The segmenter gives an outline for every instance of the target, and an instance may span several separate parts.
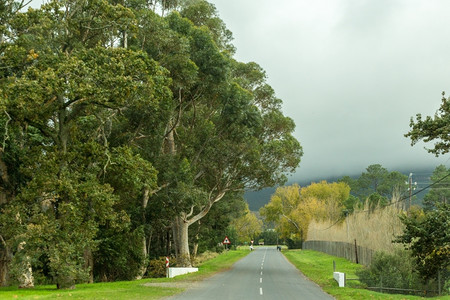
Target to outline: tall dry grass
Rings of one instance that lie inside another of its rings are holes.
[[[314,240],[335,241],[351,243],[357,242],[358,245],[377,251],[381,250],[386,252],[391,253],[396,249],[401,247],[401,245],[392,243],[396,236],[402,234],[404,227],[398,216],[404,212],[403,208],[392,205],[382,208],[370,209],[367,202],[362,208],[355,209],[354,213],[348,216],[343,222],[337,223],[330,221],[312,221],[309,226],[307,236],[307,240]]]

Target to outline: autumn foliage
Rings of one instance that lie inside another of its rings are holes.
[[[350,187],[345,183],[328,183],[324,180],[319,183],[312,183],[310,186],[302,188],[296,184],[278,188],[268,204],[261,208],[260,212],[267,222],[273,222],[280,233],[282,238],[301,239],[306,239],[309,225],[313,220],[331,220],[337,222],[341,219],[344,203],[350,195]]]

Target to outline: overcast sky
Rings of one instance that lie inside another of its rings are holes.
[[[295,135],[303,147],[304,155],[294,178],[301,181],[325,179],[334,176],[361,174],[371,164],[380,164],[390,171],[416,172],[424,167],[434,169],[439,163],[450,167],[449,155],[438,158],[424,150],[424,143],[411,147],[410,142],[404,135],[409,129],[410,118],[418,113],[433,115],[439,107],[442,91],[450,92],[450,27],[448,23],[450,0],[300,0],[210,0],[216,7],[227,26],[233,33],[237,59],[244,62],[255,61],[266,70],[269,84],[274,88],[278,97],[282,99],[284,113],[294,119],[297,127]]]

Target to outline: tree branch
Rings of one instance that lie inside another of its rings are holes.
[[[2,146],[2,151],[4,151],[6,146],[6,140],[10,139],[9,138],[8,131],[8,125],[11,120],[12,120],[10,116],[6,110],[4,110],[5,114],[7,115],[8,119],[5,124],[5,133]]]

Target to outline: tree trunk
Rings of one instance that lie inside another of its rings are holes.
[[[147,243],[145,233],[142,238],[142,253],[144,257],[144,261],[141,266],[138,275],[136,276],[136,280],[138,280],[142,279],[147,270],[147,259],[148,255],[147,250]]]
[[[197,257],[199,242],[198,244],[199,238],[201,223],[201,222],[199,219],[198,224],[197,231],[195,237],[194,243],[193,245],[192,256],[195,260],[196,255]]]
[[[145,232],[142,238],[142,254],[144,258],[144,260],[141,266],[138,274],[136,277],[137,280],[142,279],[147,270],[148,262],[147,242],[147,238]],[[143,192],[142,203],[141,207],[142,209],[142,223],[144,226],[146,222],[145,211],[148,205],[149,198],[150,194],[150,192],[149,188],[145,188]]]
[[[86,269],[88,269],[89,274],[89,278],[88,283],[93,283],[94,281],[94,277],[93,273],[94,263],[92,251],[88,246],[84,251],[84,262],[85,260],[84,267]]]
[[[7,286],[9,283],[9,264],[11,261],[13,256],[11,250],[7,244],[3,236],[0,234],[0,241],[2,246],[0,246],[0,286]],[[0,187],[0,204],[4,204],[13,199],[13,195],[6,188],[10,186],[9,181],[8,169],[3,159],[4,149],[4,145],[0,150],[0,176],[2,183]],[[7,123],[6,126],[7,129]]]
[[[19,288],[33,288],[34,286],[34,278],[32,273],[32,269],[30,261],[31,260],[29,256],[25,255],[23,257],[23,261],[21,262],[20,271],[21,275],[20,273],[18,280],[19,280]],[[21,242],[18,247],[18,254],[16,255],[20,255],[19,253],[23,251],[24,249],[25,242]]]
[[[10,263],[12,259],[12,255],[10,250],[8,249],[6,245],[5,244],[5,248],[0,250],[0,286],[8,286],[9,282],[9,263]]]
[[[169,257],[171,252],[171,244],[170,233],[170,229],[168,229],[166,233],[166,256]]]
[[[183,267],[190,267],[192,266],[190,258],[189,246],[188,241],[188,233],[189,223],[179,216],[177,216],[173,223],[173,232],[175,244],[177,260],[177,264]]]
[[[198,245],[198,240],[194,242],[192,253],[192,258],[193,256],[194,260],[197,255],[198,249],[199,243]]]
[[[209,203],[203,207],[199,213],[193,216],[192,215],[194,209],[192,206],[190,214],[183,213],[179,216],[176,217],[173,223],[173,229],[175,246],[177,258],[177,263],[179,263],[184,267],[190,267],[192,266],[190,258],[189,246],[188,241],[188,229],[190,225],[198,221],[204,217],[209,211],[213,204],[217,202],[222,199],[226,192],[227,191],[223,190],[213,197],[209,199]]]

